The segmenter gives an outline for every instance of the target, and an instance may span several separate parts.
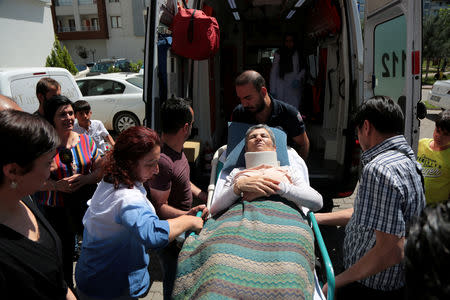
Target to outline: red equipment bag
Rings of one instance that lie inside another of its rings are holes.
[[[219,47],[220,33],[217,21],[214,17],[207,16],[202,10],[192,9],[186,9],[179,6],[179,10],[174,19],[171,27],[172,33],[172,51],[178,55],[196,60],[202,60],[207,59],[218,51]]]

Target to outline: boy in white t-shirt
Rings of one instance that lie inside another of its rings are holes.
[[[73,105],[75,116],[77,120],[74,125],[74,131],[80,134],[87,134],[94,140],[97,145],[98,149],[100,155],[103,156],[108,149],[107,141],[113,147],[115,143],[114,140],[106,129],[103,124],[100,120],[90,120],[92,113],[91,108],[88,102],[84,100],[77,100]]]

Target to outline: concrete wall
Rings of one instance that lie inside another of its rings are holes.
[[[132,1],[119,1],[121,2],[106,3],[108,22],[110,37],[107,41],[107,53],[108,57],[122,57],[131,59],[132,61],[143,60],[143,50],[145,46],[145,41],[144,36],[135,36],[134,23],[139,20],[134,20]],[[122,28],[111,28],[111,16],[121,16],[122,22]],[[139,14],[143,15],[142,10]]]
[[[109,57],[107,53],[107,39],[95,39],[93,40],[66,40],[61,42],[67,49],[72,58],[73,62],[76,64],[80,63],[95,62],[100,59]],[[87,50],[88,57],[86,59],[82,59],[77,53],[76,49],[79,45],[83,47]],[[96,50],[93,56],[90,50]]]
[[[46,57],[50,54],[54,40],[54,33],[50,8],[51,2],[44,0],[2,0],[0,3],[0,26],[1,30],[0,39],[0,67],[38,67],[45,66]]]

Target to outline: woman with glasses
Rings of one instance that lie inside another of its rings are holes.
[[[52,162],[59,144],[59,139],[55,131],[50,124],[38,116],[34,116],[24,112],[11,110],[0,111],[0,135],[5,144],[0,147],[0,293],[1,299],[76,299],[64,281],[60,240],[50,225],[45,219],[31,199],[29,195],[42,188],[49,176]]]
[[[87,207],[86,202],[92,195],[101,176],[101,168],[94,168],[100,157],[95,143],[87,134],[79,134],[73,131],[73,127],[75,118],[72,103],[66,96],[54,96],[44,102],[44,111],[46,120],[54,127],[61,142],[53,159],[50,177],[46,182],[42,190],[34,195],[34,199],[40,206],[44,214],[58,234],[62,242],[64,274],[68,286],[73,289],[73,261],[75,242],[75,234],[82,232],[81,220]]]

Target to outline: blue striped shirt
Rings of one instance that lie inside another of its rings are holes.
[[[399,135],[385,140],[381,143],[363,153],[361,158],[363,169],[359,187],[354,205],[354,212],[346,228],[346,234],[344,242],[344,264],[347,269],[359,261],[376,243],[375,230],[401,237],[405,237],[408,230],[409,224],[413,217],[419,215],[425,206],[425,200],[420,173],[422,168],[416,161],[414,153],[403,136]],[[359,282],[370,288],[387,291],[399,289],[404,286],[404,265],[400,263],[372,276],[365,278]]]

